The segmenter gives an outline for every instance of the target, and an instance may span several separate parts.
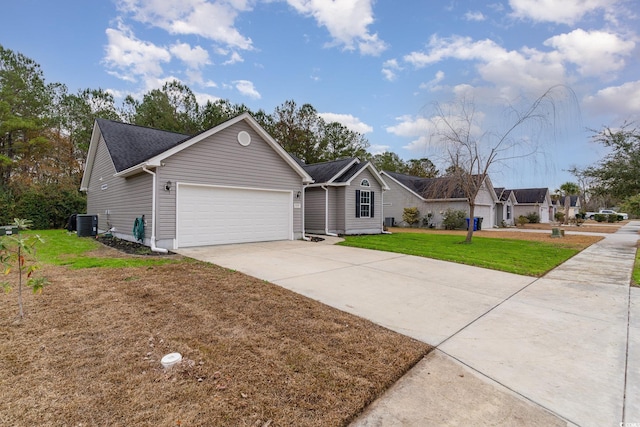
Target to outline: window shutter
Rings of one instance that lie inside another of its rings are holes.
[[[374,216],[374,204],[375,206],[374,197],[374,193],[372,190],[370,193],[370,217],[373,218]]]
[[[360,218],[360,190],[356,190],[355,193],[356,200],[355,201],[355,207],[356,205],[355,212],[355,216],[356,218]]]

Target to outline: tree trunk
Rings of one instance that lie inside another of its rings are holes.
[[[472,243],[472,240],[474,228],[474,219],[475,207],[475,203],[469,203],[469,222],[468,229],[465,241],[466,242],[463,243],[468,244]]]
[[[18,248],[18,264],[19,284],[18,291],[19,311],[19,315],[21,319],[24,317],[23,309],[22,294],[22,258],[21,249],[19,245]]]

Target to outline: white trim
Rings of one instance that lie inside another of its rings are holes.
[[[371,218],[371,196],[373,192],[372,190],[360,190],[360,195],[359,193],[360,198],[359,203],[360,207],[359,216],[358,218]],[[364,206],[368,206],[368,215],[364,216],[362,214],[362,207]],[[362,203],[362,198],[365,193],[368,194],[368,200],[370,200],[366,203]]]
[[[350,162],[343,168],[330,179],[326,182],[326,184],[330,184],[332,183],[343,174],[351,167],[355,164],[359,164],[360,162],[359,158],[355,158]]]
[[[289,228],[288,233],[289,235],[288,240],[294,240],[294,229],[293,206],[294,190],[270,189],[253,187],[233,186],[192,183],[178,181],[176,184],[176,192],[175,215],[176,219],[175,228],[175,235],[173,247],[174,249],[178,249],[178,244],[180,240],[178,223],[180,223],[179,210],[180,187],[201,187],[213,189],[239,190],[252,191],[260,191],[274,193],[274,192],[283,193],[287,193],[290,195],[289,200],[289,218],[288,216]]]
[[[351,185],[352,181],[366,169],[369,169],[372,174],[373,174],[375,179],[380,183],[383,191],[389,190],[389,188],[384,180],[380,174],[376,169],[371,162],[367,162],[365,166],[362,168],[348,180],[345,184],[347,185]]]
[[[302,178],[304,183],[312,183],[313,179],[259,124],[249,113],[244,113],[219,125],[197,135],[166,151],[139,164],[120,172],[116,173],[115,176],[121,176],[125,177],[138,172],[143,167],[152,168],[161,166],[163,160],[221,131],[242,121],[246,121],[267,143],[276,152],[286,161],[288,165],[298,173]]]

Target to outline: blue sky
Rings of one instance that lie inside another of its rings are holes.
[[[0,29],[0,45],[30,57],[42,66],[47,81],[65,83],[71,92],[86,88],[101,88],[113,91],[119,105],[124,95],[138,96],[175,78],[190,86],[200,101],[221,98],[270,112],[287,100],[312,104],[327,120],[336,120],[367,136],[373,153],[390,150],[405,159],[429,157],[444,168],[440,148],[429,139],[435,102],[445,105],[461,95],[473,100],[483,127],[506,126],[508,121],[500,114],[506,104],[523,106],[554,85],[566,85],[575,93],[575,103],[557,97],[558,120],[552,132],[543,133],[544,155],[518,162],[499,164],[490,171],[494,185],[512,187],[549,186],[552,190],[573,177],[565,169],[592,164],[604,154],[603,148],[589,141],[588,128],[615,127],[640,117],[639,0],[507,0],[488,2],[475,1],[361,0],[27,0],[15,1],[1,0],[4,19]]]

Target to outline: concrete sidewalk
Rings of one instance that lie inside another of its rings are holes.
[[[557,421],[583,426],[618,426],[620,422],[640,423],[640,289],[629,287],[640,223],[634,222],[584,251],[540,279],[533,282],[442,343],[438,351],[469,368],[477,375],[500,385],[495,390],[508,390],[557,416]],[[415,417],[411,419],[401,418],[405,412],[402,405],[408,402],[407,394],[412,396],[412,406],[423,407],[434,406],[425,391],[441,393],[431,389],[432,379],[422,374],[419,367],[413,374],[411,392],[397,385],[371,406],[353,425],[357,426],[418,425],[431,419]],[[502,424],[499,418],[489,420],[479,416],[470,421],[475,425]],[[520,425],[539,425],[540,418],[528,419],[525,410]],[[457,425],[459,420],[448,420],[442,424]],[[451,398],[455,396],[455,390],[450,390]],[[407,382],[405,377],[398,384]]]
[[[179,250],[182,254],[238,270],[269,281],[439,347],[368,408],[353,426],[474,425],[616,425],[622,421],[640,423],[640,300],[640,292],[631,292],[628,287],[640,222],[633,222],[539,279],[405,255],[305,242],[275,242]],[[629,365],[627,370],[627,340],[629,344]],[[631,307],[631,327],[628,322]],[[627,398],[625,406],[625,377]]]

